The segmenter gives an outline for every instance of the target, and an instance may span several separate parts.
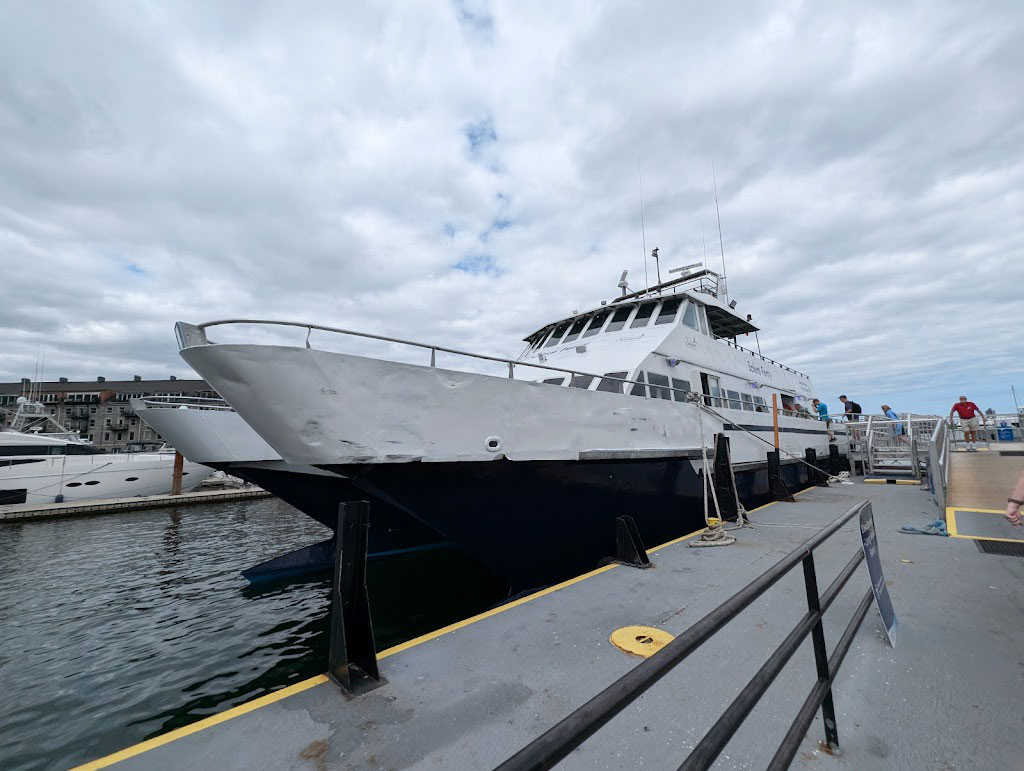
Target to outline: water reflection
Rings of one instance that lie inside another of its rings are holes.
[[[64,767],[92,759],[252,699],[326,670],[330,576],[251,587],[238,573],[257,562],[326,537],[328,531],[281,502],[270,499],[0,527],[0,685],[7,707],[0,715],[0,767],[7,769]],[[367,581],[379,650],[489,607],[505,598],[505,589],[457,551],[422,552],[386,562],[369,562]]]

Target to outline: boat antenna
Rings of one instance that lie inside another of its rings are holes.
[[[724,242],[722,236],[722,232],[720,215],[717,191],[717,182],[714,161],[712,161],[714,192],[716,208],[716,214],[720,238],[720,246],[722,261],[722,273],[723,277],[727,275],[725,264],[724,249]],[[726,291],[726,299],[728,299],[728,295]]]
[[[642,186],[642,180],[640,156],[638,152],[638,176],[639,190],[642,237],[642,251],[645,269],[645,290],[649,288],[647,256],[645,232],[644,204]]]
[[[707,263],[707,257],[706,242],[703,224],[702,219],[700,223],[701,224],[702,242],[703,246],[704,260],[704,266],[706,269]]]
[[[1011,383],[1011,389],[1015,406],[1015,410],[1018,416],[1021,412],[1020,410],[1014,385]]]

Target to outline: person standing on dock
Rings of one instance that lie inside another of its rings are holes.
[[[968,451],[978,451],[974,444],[977,440],[977,431],[983,414],[976,404],[967,400],[966,395],[961,395],[950,411],[949,418],[952,422],[954,412],[960,417],[960,421]]]
[[[1007,508],[1005,516],[1013,526],[1021,526],[1022,520],[1020,511],[1022,506],[1024,506],[1024,471],[1022,471],[1015,487],[1007,501]]]
[[[845,410],[845,415],[848,422],[861,421],[862,408],[859,404],[851,400],[844,394],[839,396],[840,401],[844,404]]]
[[[818,415],[818,419],[825,422],[827,434],[830,442],[834,440],[834,435],[831,429],[831,419],[828,412],[827,406],[818,399],[816,398],[812,400],[812,406]]]

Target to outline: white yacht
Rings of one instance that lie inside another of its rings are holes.
[[[17,504],[40,504],[163,494],[171,492],[174,451],[138,453],[100,453],[89,444],[53,421],[45,406],[21,397],[10,429],[0,431],[0,507]],[[183,467],[182,491],[192,490],[214,470],[195,463],[186,462]]]
[[[402,509],[453,540],[519,587],[539,581],[546,563],[564,565],[566,575],[591,568],[598,558],[613,551],[615,516],[632,515],[650,545],[690,530],[700,522],[704,458],[718,433],[729,437],[737,488],[748,503],[767,492],[766,453],[773,445],[772,395],[783,410],[778,419],[784,476],[793,487],[806,480],[806,467],[794,459],[812,447],[820,457],[829,453],[827,426],[812,418],[809,403],[815,392],[810,377],[740,345],[738,339],[758,330],[726,297],[724,278],[704,268],[635,293],[620,279],[621,296],[550,323],[527,336],[525,351],[510,360],[301,322],[234,320],[175,326],[181,354],[286,461],[325,468],[345,476],[372,501]],[[313,345],[313,331],[422,348],[422,365],[323,350]],[[296,346],[214,342],[206,335],[210,328],[252,324],[299,328],[306,340]],[[437,367],[437,353],[472,357],[474,370],[487,363],[498,370],[493,374]],[[844,455],[847,449],[845,429],[835,424],[835,443]]]
[[[365,495],[341,475],[309,465],[288,463],[250,427],[224,400],[192,397],[150,397],[131,399],[131,405],[140,418],[170,442],[189,460],[246,480],[267,490],[328,528],[336,532],[340,502],[365,499]],[[444,538],[405,513],[383,505],[375,508],[374,525],[369,534],[369,556],[374,559],[445,544]],[[243,573],[251,579],[295,574],[333,564],[334,537],[322,543],[300,549],[249,569]]]

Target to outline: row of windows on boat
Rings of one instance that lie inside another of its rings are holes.
[[[589,375],[572,375],[568,383],[569,387],[588,389],[597,381],[597,385],[594,390],[669,400],[683,402],[687,401],[687,393],[692,390],[689,380],[673,378],[655,373],[638,372],[633,382],[624,382],[629,373],[623,371],[607,373],[601,377]],[[715,387],[711,386],[711,394],[704,396],[705,401],[710,406],[753,411],[767,411],[767,405],[763,397]],[[543,379],[545,384],[566,385],[566,376]]]
[[[709,334],[705,308],[682,297],[674,297],[661,301],[649,301],[636,305],[602,310],[593,315],[587,315],[556,325],[550,334],[546,331],[531,339],[531,345],[527,352],[541,348],[570,343],[578,339],[584,339],[602,333],[617,332],[627,327],[631,329],[647,327],[653,321],[654,326],[674,323],[685,301],[685,306],[682,311],[682,324],[704,334]]]
[[[85,445],[72,443],[65,445],[10,445],[0,446],[0,456],[25,455],[47,455],[51,456],[66,455],[78,455],[99,454],[98,449]]]

